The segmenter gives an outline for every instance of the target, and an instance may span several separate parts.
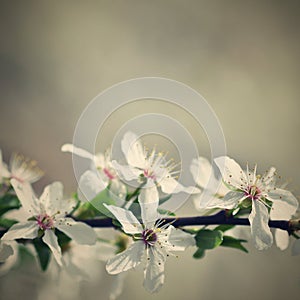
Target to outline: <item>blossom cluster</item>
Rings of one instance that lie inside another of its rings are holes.
[[[7,270],[15,264],[20,247],[24,247],[35,257],[42,270],[48,273],[58,269],[63,270],[67,276],[80,281],[91,273],[86,269],[89,261],[106,261],[106,272],[115,276],[115,283],[109,296],[112,300],[120,295],[124,278],[123,273],[131,269],[139,269],[140,265],[144,267],[144,288],[151,293],[159,291],[165,280],[165,264],[169,256],[177,257],[176,252],[183,251],[190,247],[195,249],[194,258],[202,258],[207,250],[222,246],[248,251],[243,244],[247,241],[235,237],[233,228],[241,222],[250,225],[251,240],[257,249],[262,250],[269,248],[273,243],[273,234],[270,228],[270,221],[281,220],[287,223],[287,228],[279,227],[275,230],[276,245],[283,250],[287,248],[290,236],[294,236],[293,254],[300,254],[299,224],[292,227],[288,221],[297,213],[298,199],[280,183],[274,166],[262,175],[258,174],[256,165],[252,170],[248,165],[243,169],[236,161],[229,157],[217,157],[212,163],[202,156],[191,160],[190,171],[195,184],[186,187],[178,178],[178,166],[163,153],[147,149],[137,135],[132,132],[127,132],[120,143],[125,160],[121,162],[112,159],[110,152],[93,154],[72,144],[62,145],[62,151],[90,160],[90,169],[84,172],[80,178],[77,191],[73,197],[64,198],[62,182],[55,182],[47,186],[38,198],[31,184],[41,179],[42,173],[35,163],[19,155],[13,155],[9,167],[4,163],[0,151],[0,222],[1,230],[0,251],[0,270]],[[198,215],[210,216],[211,223],[201,226],[192,222],[181,225],[173,211],[166,210],[163,205],[172,200],[173,194],[184,194],[193,200],[195,209]],[[103,230],[96,227],[101,220],[107,220],[115,232],[107,238],[103,237]],[[210,196],[210,200],[203,202],[202,195],[204,189]],[[239,218],[246,215],[248,220]]]

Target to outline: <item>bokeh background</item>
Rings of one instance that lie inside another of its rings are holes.
[[[71,156],[60,152],[61,144],[71,142],[76,123],[86,105],[101,91],[121,81],[144,76],[154,76],[171,78],[189,85],[204,96],[217,114],[224,130],[229,155],[234,157],[241,163],[258,163],[262,172],[271,165],[275,165],[284,179],[290,182],[289,187],[297,197],[300,193],[300,144],[299,140],[300,120],[299,116],[300,38],[300,6],[298,1],[179,1],[175,0],[161,1],[8,1],[0,0],[0,146],[7,162],[12,151],[18,151],[37,160],[47,175],[35,186],[39,191],[46,184],[54,180],[63,180],[68,195],[77,188],[73,173]],[[226,299],[237,300],[243,298],[271,300],[300,296],[300,257],[291,257],[289,248],[283,253],[274,246],[267,252],[258,252],[249,242],[249,255],[234,250],[220,249],[213,250],[202,260],[196,261],[191,258],[192,251],[186,251],[177,259],[169,259],[166,268],[166,283],[159,294],[151,295],[142,289],[142,272],[130,272],[125,281],[124,293],[119,299]],[[54,291],[42,284],[39,275],[30,275],[30,267],[25,267],[0,278],[0,294],[6,299],[49,299]],[[103,130],[103,135],[108,137],[98,150],[107,146],[114,131],[127,119],[143,112],[168,112],[172,114],[172,109],[164,107],[161,103],[126,108],[117,114]],[[107,285],[111,280],[103,275],[103,281],[84,284],[77,299],[107,299]],[[208,155],[207,145],[201,139],[202,134],[193,121],[177,113],[173,111],[197,139],[197,144],[201,153]],[[56,292],[55,297],[63,299],[68,296]],[[190,205],[185,212],[194,213]]]

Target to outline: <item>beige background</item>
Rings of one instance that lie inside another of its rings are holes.
[[[6,161],[12,151],[16,150],[39,161],[41,167],[47,174],[35,188],[39,190],[54,179],[64,181],[67,195],[76,188],[70,156],[60,153],[60,145],[71,141],[75,125],[82,111],[92,98],[104,89],[123,80],[144,76],[159,76],[174,79],[189,85],[201,93],[211,105],[220,119],[226,137],[228,153],[242,163],[257,162],[263,172],[269,165],[275,165],[284,179],[290,181],[290,188],[298,197],[299,193],[300,144],[299,139],[300,120],[299,116],[299,79],[300,67],[299,16],[299,1],[0,1],[0,59],[1,123],[0,144]],[[237,300],[242,298],[272,300],[300,296],[300,284],[299,257],[291,257],[289,249],[282,254],[275,246],[268,252],[257,252],[250,244],[250,254],[246,255],[233,250],[218,249],[209,253],[204,260],[196,261],[191,258],[192,250],[182,254],[178,260],[170,259],[166,268],[166,283],[160,293],[151,296],[141,288],[142,273],[131,272],[126,281],[122,299],[216,299],[226,299]],[[10,292],[6,299],[15,299],[19,289],[27,289],[28,299],[35,299],[34,282],[22,270],[1,278],[0,287],[4,294]],[[133,108],[127,108],[110,121],[113,126],[102,129],[107,139],[107,145],[100,145],[100,151],[108,145],[112,128],[117,129],[125,119],[132,117]],[[200,153],[208,154],[207,142],[194,123],[179,114],[179,119],[191,130],[198,142]],[[104,299],[107,287],[103,284],[88,291],[83,290],[79,298],[92,299]],[[160,112],[165,109],[155,102],[146,109]],[[134,109],[136,115],[145,110],[144,106]],[[14,284],[19,272],[20,284]],[[191,210],[191,206],[184,211],[193,214]]]

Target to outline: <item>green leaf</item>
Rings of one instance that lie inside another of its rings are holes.
[[[233,248],[238,249],[244,252],[248,253],[248,250],[241,244],[248,241],[241,239],[237,239],[233,237],[224,235],[223,238],[223,242],[222,240],[221,246]]]
[[[46,271],[50,260],[51,252],[49,247],[43,242],[41,238],[35,238],[37,239],[33,239],[33,244],[36,250],[42,271]]]
[[[235,225],[231,225],[223,224],[225,225],[220,225],[215,228],[214,229],[214,230],[218,230],[224,232],[229,230],[235,227]]]
[[[193,254],[193,257],[196,259],[200,259],[204,257],[205,255],[205,249],[201,248],[196,249],[198,250]]]
[[[115,200],[112,199],[109,195],[109,191],[106,189],[101,192],[93,199],[90,202],[97,210],[106,216],[111,218],[115,218],[114,217],[110,211],[103,205],[104,203],[108,205],[116,205]]]
[[[72,239],[62,232],[60,230],[56,229],[55,228],[55,233],[58,239],[58,244],[59,244],[61,248],[65,247]]]
[[[4,219],[0,219],[0,227],[6,228],[7,229],[11,227],[13,225],[17,223],[18,223],[18,221],[10,219],[8,219],[2,218]]]
[[[84,203],[78,210],[78,214],[75,216],[80,219],[85,219],[99,217],[103,217],[107,216],[111,218],[113,217],[109,210],[106,209],[103,204],[114,205],[115,205],[115,201],[109,196],[109,192],[106,188],[105,190],[101,191],[96,197],[89,202]]]
[[[196,244],[199,248],[208,249],[212,249],[217,247],[221,244],[223,239],[223,235],[222,231],[215,230],[201,229],[203,230],[199,230],[195,237],[196,243]]]
[[[14,209],[19,209],[21,206],[20,202],[17,196],[16,195],[7,193],[8,194],[6,194],[0,198],[0,216],[1,216],[8,211]]]

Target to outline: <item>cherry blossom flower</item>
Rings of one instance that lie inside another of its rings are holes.
[[[157,187],[159,186],[164,193],[169,194],[182,192],[193,193],[195,192],[196,188],[192,187],[184,187],[173,177],[179,172],[174,170],[177,166],[172,160],[166,161],[166,155],[160,152],[157,153],[154,148],[151,152],[147,151],[138,138],[137,135],[131,132],[126,132],[121,142],[121,147],[127,161],[128,165],[120,165],[116,160],[112,161],[114,167],[125,180],[130,181],[134,180],[143,185],[139,198],[140,202],[147,202],[151,199],[159,199],[159,196]],[[148,200],[144,199],[148,196]]]
[[[115,199],[121,205],[124,201],[127,192],[126,187],[119,179],[113,167],[111,162],[110,151],[108,150],[104,153],[98,153],[94,155],[87,151],[83,149],[77,147],[71,144],[64,144],[61,149],[64,152],[69,152],[84,158],[91,159],[91,170],[84,172],[80,178],[78,185],[78,191],[79,199],[83,201],[91,200],[99,193],[109,186],[109,190],[111,197]],[[98,172],[94,171],[95,166]]]
[[[240,203],[249,204],[252,208],[249,218],[251,230],[255,245],[259,250],[266,249],[272,245],[273,241],[273,237],[268,225],[269,217],[269,213],[268,209],[270,209],[272,219],[282,219],[295,213],[298,206],[298,201],[289,191],[275,187],[275,168],[271,168],[262,176],[256,174],[256,165],[253,171],[249,171],[248,166],[245,173],[238,164],[232,159],[228,157],[220,157],[214,160],[221,171],[224,183],[233,191],[228,192],[223,199],[236,208]]]
[[[21,155],[14,153],[11,157],[9,167],[2,161],[2,153],[0,149],[0,184],[6,179],[11,179],[13,178],[17,180],[22,183],[24,182],[33,183],[40,179],[43,175],[43,173],[37,166],[36,161],[28,159]]]
[[[11,183],[28,217],[27,221],[14,224],[2,238],[2,241],[9,241],[19,239],[33,239],[41,235],[43,235],[42,239],[49,247],[52,252],[55,259],[59,265],[62,265],[62,257],[61,250],[55,232],[55,228],[59,229],[77,243],[82,244],[94,244],[96,240],[96,236],[93,229],[81,222],[76,222],[71,218],[65,216],[73,209],[74,205],[73,201],[63,200],[63,185],[59,182],[55,182],[47,186],[39,199],[37,199],[29,183],[22,184],[17,180],[12,178]]]
[[[167,256],[172,255],[171,251],[184,251],[186,247],[195,245],[195,240],[191,235],[184,232],[182,230],[176,229],[171,224],[162,224],[162,221],[155,222],[157,215],[157,208],[158,202],[153,202],[150,204],[140,203],[142,219],[142,223],[140,223],[131,211],[114,206],[105,205],[108,210],[114,215],[121,224],[125,233],[132,235],[135,241],[124,251],[118,254],[107,262],[106,270],[111,274],[118,274],[138,266],[146,256],[146,267],[144,273],[144,286],[147,291],[151,292],[157,292],[162,286],[164,282],[164,266]]]

